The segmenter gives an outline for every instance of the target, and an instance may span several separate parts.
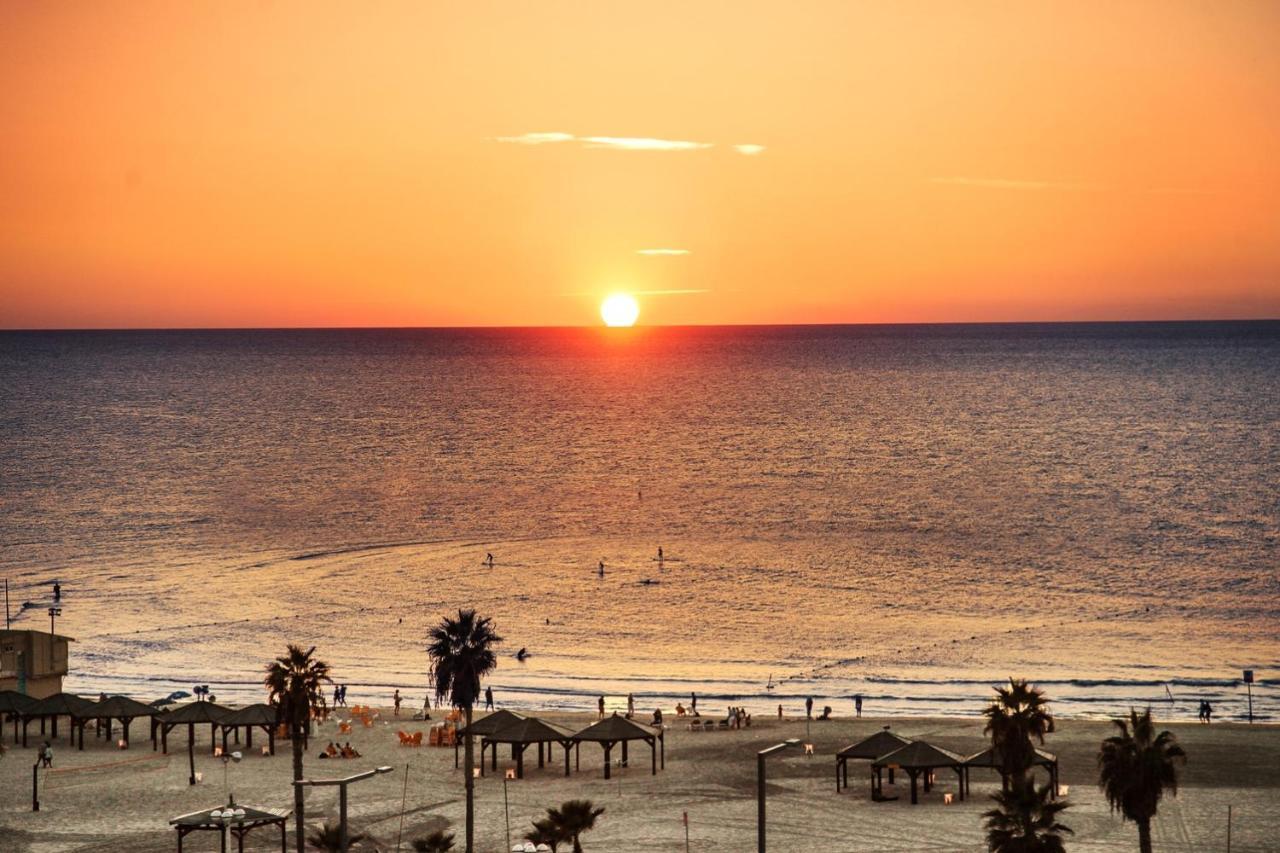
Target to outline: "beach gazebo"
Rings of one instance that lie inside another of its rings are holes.
[[[636,740],[643,741],[650,746],[652,755],[651,766],[651,773],[656,776],[660,751],[662,766],[665,770],[665,741],[664,732],[661,728],[655,732],[615,713],[611,716],[599,721],[573,736],[575,742],[599,742],[604,749],[604,778],[610,778],[610,754],[612,747],[621,743],[623,764],[627,762],[628,741]]]
[[[462,729],[455,741],[455,768],[459,767],[459,751],[463,736],[478,736],[483,737],[495,733],[501,728],[513,722],[525,719],[523,715],[503,709],[494,712],[472,722],[470,727]],[[497,767],[497,752],[495,746],[492,758],[492,769],[496,771]],[[483,770],[485,744],[482,739],[481,750],[481,765]]]
[[[108,739],[112,734],[112,723],[115,719],[120,722],[123,734],[122,738],[126,748],[129,742],[129,731],[131,723],[135,718],[144,717],[153,719],[161,713],[157,708],[122,695],[115,695],[100,701],[94,705],[94,717],[99,721],[105,721]],[[154,744],[155,736],[155,728],[154,723],[151,728],[151,736]]]
[[[939,768],[952,768],[963,782],[964,759],[957,754],[921,741],[914,741],[875,760],[872,765],[872,777],[873,799],[882,799],[882,770],[887,769],[901,769],[907,772],[911,781],[911,801],[913,805],[918,803],[918,779],[923,773],[925,793],[932,789],[932,771]],[[960,800],[965,798],[963,783],[960,788]]]
[[[872,761],[911,743],[910,739],[902,737],[889,731],[889,726],[860,741],[844,748],[836,753],[836,792],[848,787],[848,761],[853,760],[865,760]],[[894,783],[893,768],[890,768],[890,784]]]
[[[288,810],[278,812],[237,805],[232,797],[227,805],[178,816],[168,821],[177,832],[177,852],[182,853],[184,838],[190,833],[200,831],[214,831],[220,834],[220,849],[226,853],[226,840],[228,833],[235,839],[239,853],[243,853],[245,836],[255,829],[266,826],[277,826],[280,831],[280,853],[287,852],[287,822],[292,813]]]
[[[19,742],[19,722],[31,706],[35,704],[37,700],[25,694],[10,690],[2,690],[0,694],[0,723],[6,716],[13,722],[13,741],[15,745]]]
[[[231,712],[229,709],[211,702],[197,701],[177,707],[157,718],[161,734],[162,751],[167,755],[167,737],[170,730],[177,726],[184,725],[188,726],[188,746],[190,769],[189,784],[195,785],[194,753],[195,725],[208,724],[211,728],[211,752],[216,745],[217,728]]]
[[[1008,779],[1003,770],[1003,764],[993,746],[964,759],[964,771],[962,775],[962,788],[964,793],[970,793],[970,785],[969,770],[976,767],[995,770],[1000,773],[1003,787],[1007,789]],[[1059,784],[1059,768],[1057,756],[1037,747],[1032,765],[1045,768],[1049,776],[1051,795],[1056,798]]]
[[[255,727],[265,730],[268,740],[268,753],[275,756],[275,733],[278,722],[277,708],[260,702],[229,713],[217,724],[221,731],[223,753],[228,750],[228,735],[234,733],[237,744],[240,739],[240,728],[245,729],[245,746],[252,749],[252,733]]]
[[[23,747],[27,746],[27,728],[29,721],[40,719],[42,733],[44,733],[46,720],[51,721],[51,736],[56,739],[58,732],[58,718],[63,715],[69,718],[69,743],[74,743],[77,727],[80,733],[79,749],[84,750],[84,725],[95,717],[96,703],[71,693],[57,693],[36,701],[22,713]]]
[[[538,768],[544,767],[544,746],[549,757],[551,744],[558,744],[565,749],[565,776],[570,775],[570,752],[574,745],[573,735],[567,731],[539,719],[528,717],[510,721],[482,737],[480,768],[482,776],[484,772],[484,752],[487,747],[492,747],[496,770],[496,757],[498,744],[510,744],[516,764],[516,777],[522,779],[524,769],[523,754],[530,745],[538,744]]]

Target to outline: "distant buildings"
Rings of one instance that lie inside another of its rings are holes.
[[[68,644],[75,641],[71,637],[30,630],[0,629],[0,690],[12,690],[37,698],[43,698],[62,691],[62,679],[68,672]]]

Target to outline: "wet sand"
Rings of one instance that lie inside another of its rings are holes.
[[[651,777],[647,746],[633,745],[630,766],[603,780],[601,749],[588,743],[581,747],[581,771],[563,777],[563,751],[543,769],[536,769],[536,747],[526,753],[526,779],[507,784],[512,835],[518,837],[544,809],[573,797],[586,797],[607,808],[596,829],[583,839],[586,851],[682,850],[685,841],[681,813],[688,811],[690,851],[743,851],[756,847],[755,751],[784,739],[808,737],[804,720],[758,719],[749,730],[690,733],[679,719],[667,717],[666,769]],[[0,765],[0,850],[15,853],[94,851],[98,853],[149,853],[176,849],[168,818],[225,802],[222,762],[209,754],[208,728],[197,731],[197,770],[205,774],[202,783],[189,787],[185,732],[172,732],[168,757],[151,751],[145,725],[134,724],[134,749],[121,753],[88,731],[85,752],[70,751],[64,737],[55,747],[55,772],[41,772],[41,812],[30,812],[31,767],[36,750],[12,746]],[[768,759],[769,849],[776,851],[984,851],[980,817],[999,781],[993,771],[972,771],[972,798],[944,806],[943,794],[957,792],[954,773],[940,770],[935,790],[911,807],[905,778],[899,777],[897,802],[871,803],[866,763],[851,763],[849,791],[835,793],[833,752],[891,722],[894,731],[968,755],[984,747],[980,721],[953,719],[867,719],[809,723],[815,757],[790,752]],[[1225,850],[1227,806],[1233,806],[1233,852],[1275,850],[1280,826],[1280,727],[1178,724],[1171,726],[1190,755],[1177,798],[1167,798],[1153,827],[1157,851]],[[383,712],[374,728],[356,727],[349,739],[364,757],[346,761],[316,761],[316,750],[337,734],[334,721],[321,726],[305,766],[310,778],[335,778],[383,764],[396,771],[353,785],[350,794],[350,824],[376,842],[362,849],[396,850],[404,804],[401,850],[409,850],[409,840],[443,824],[461,835],[463,785],[452,748],[400,748],[396,730],[416,731],[429,726]],[[1068,720],[1051,736],[1047,747],[1058,754],[1071,805],[1063,821],[1076,832],[1067,844],[1070,851],[1130,851],[1137,848],[1136,828],[1111,815],[1096,785],[1096,749],[1111,727],[1103,722]],[[274,759],[248,753],[228,771],[229,784],[240,804],[272,808],[291,808],[289,746],[282,742]],[[477,781],[477,850],[506,851],[502,770],[513,765],[504,749],[498,772]],[[336,787],[308,792],[309,822],[337,814]],[[576,730],[593,720],[594,715],[546,713],[545,718]],[[245,849],[278,850],[278,836],[260,829]],[[218,850],[216,834],[187,838],[187,851]]]

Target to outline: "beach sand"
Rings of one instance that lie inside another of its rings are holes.
[[[984,747],[980,719],[838,719],[825,723],[758,718],[749,730],[690,733],[681,720],[668,716],[665,770],[650,776],[648,747],[633,744],[630,766],[603,780],[601,748],[583,744],[580,771],[565,779],[560,749],[545,769],[536,769],[536,747],[526,753],[526,778],[506,784],[512,835],[518,837],[545,808],[581,796],[607,808],[596,829],[583,839],[586,851],[683,850],[682,813],[688,812],[690,851],[742,851],[756,848],[755,750],[810,732],[816,756],[790,752],[768,759],[769,845],[775,851],[984,851],[980,815],[999,783],[995,772],[973,770],[971,799],[944,806],[943,794],[957,791],[953,772],[941,770],[934,790],[912,807],[904,775],[899,777],[896,802],[874,803],[869,799],[867,763],[850,764],[850,790],[835,793],[833,752],[891,722],[894,731],[968,755]],[[41,772],[41,812],[30,811],[32,749],[12,747],[0,764],[0,849],[8,853],[82,852],[149,853],[176,849],[169,817],[225,803],[223,764],[209,754],[208,729],[197,730],[197,770],[205,774],[202,783],[189,787],[185,732],[172,732],[169,756],[152,753],[144,725],[134,724],[134,748],[122,753],[88,732],[85,752],[69,750],[64,737],[55,747],[55,772]],[[1171,726],[1189,755],[1178,796],[1164,800],[1153,829],[1158,851],[1225,850],[1228,805],[1233,807],[1232,851],[1273,851],[1280,847],[1280,728],[1229,724]],[[374,728],[356,727],[349,739],[364,757],[346,761],[316,761],[316,750],[337,734],[335,721],[324,724],[313,741],[305,769],[310,778],[334,778],[385,764],[395,770],[351,786],[349,811],[352,829],[372,835],[378,850],[395,850],[404,806],[402,851],[409,849],[409,840],[445,823],[461,837],[464,810],[462,772],[454,769],[453,748],[400,748],[396,730],[417,731],[428,726],[383,710]],[[1065,823],[1076,831],[1067,844],[1070,851],[1128,851],[1137,849],[1136,828],[1111,815],[1095,783],[1097,743],[1110,732],[1106,722],[1062,720],[1046,746],[1060,756],[1062,783],[1070,787]],[[272,808],[291,808],[289,745],[284,741],[273,758],[249,752],[227,772],[230,786],[240,804]],[[503,749],[498,772],[477,780],[477,850],[506,851],[502,771],[513,764]],[[312,823],[337,813],[337,788],[308,789],[308,818]],[[543,717],[576,730],[594,719],[594,715],[552,713]],[[278,835],[260,829],[245,849],[278,850]],[[189,835],[185,850],[218,850],[215,834]]]

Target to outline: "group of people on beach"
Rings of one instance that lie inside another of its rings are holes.
[[[1213,711],[1211,704],[1206,700],[1201,700],[1199,704],[1198,718],[1200,722],[1207,724],[1211,723],[1211,719]]]
[[[350,758],[358,758],[362,755],[352,747],[348,740],[343,746],[339,747],[331,740],[318,757],[321,759]]]
[[[347,685],[343,684],[335,685],[333,696],[333,707],[346,706]]]

